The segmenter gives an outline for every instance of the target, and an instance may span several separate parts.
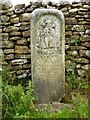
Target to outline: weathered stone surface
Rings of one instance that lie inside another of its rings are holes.
[[[20,27],[21,28],[19,29],[24,31],[25,30],[29,30],[30,29],[30,25],[23,25]]]
[[[77,63],[89,63],[89,60],[85,58],[80,58],[76,59]]]
[[[31,69],[31,64],[24,64],[23,67],[24,69],[29,68]]]
[[[21,9],[25,7],[25,4],[18,4],[14,6],[16,10],[17,9]]]
[[[25,58],[30,59],[31,57],[31,55],[29,54],[25,54],[21,53],[23,54],[15,54],[15,58]]]
[[[11,65],[15,65],[24,64],[28,62],[27,59],[15,59],[11,61]]]
[[[17,18],[11,18],[10,22],[13,23],[19,23],[19,17],[15,17]]]
[[[90,35],[90,30],[86,30],[85,34],[86,33],[88,35]]]
[[[74,25],[72,28],[73,32],[74,31],[80,32],[79,31],[81,32],[85,30],[84,29],[83,25]]]
[[[74,57],[78,57],[78,52],[76,51],[67,51],[67,54],[73,56]]]
[[[80,40],[80,41],[85,42],[89,42],[90,40],[90,36],[87,35],[83,35]]]
[[[87,57],[89,57],[90,59],[90,50],[80,50],[80,56]]]
[[[3,31],[7,32],[18,31],[20,29],[17,27],[13,26],[9,26],[3,29],[5,30]]]
[[[78,23],[77,22],[76,18],[66,18],[65,21],[66,19],[66,24],[68,24],[73,25],[74,23],[74,25]]]
[[[23,32],[23,37],[30,37],[30,30],[26,31]]]
[[[30,21],[30,18],[31,14],[29,13],[24,13],[20,15],[20,21]]]
[[[5,15],[2,15],[1,18],[2,22],[5,22],[9,21],[10,17]]]
[[[9,54],[5,55],[5,60],[10,60],[14,59],[14,54]]]
[[[14,49],[5,49],[4,52],[5,54],[14,53]]]
[[[14,31],[9,33],[11,37],[12,36],[20,36],[21,34],[22,33],[18,31]]]
[[[9,35],[8,33],[4,33],[0,34],[2,35],[2,41],[8,41]]]
[[[15,48],[15,53],[30,53],[30,49],[26,46],[22,46],[16,45]]]
[[[82,77],[86,76],[85,71],[83,70],[77,70],[79,76]]]
[[[0,0],[0,8],[4,9],[8,9],[12,7],[12,4],[10,0]]]
[[[71,9],[70,8],[69,13],[75,13],[79,10],[76,8],[75,9]]]
[[[65,34],[64,27],[64,19],[63,15],[60,11],[52,9],[38,9],[40,10],[36,10],[32,13],[31,26],[31,47],[32,53],[31,51],[32,59],[32,80],[35,87],[34,87],[38,102],[45,103],[52,101],[56,101],[60,99],[64,96],[64,81],[65,77],[64,64],[64,41],[64,32]]]
[[[80,44],[85,47],[90,48],[90,42],[85,42],[83,43]]]
[[[10,41],[3,41],[3,46],[2,44],[3,48],[13,48],[14,47],[14,43]]]
[[[15,41],[21,39],[21,37],[17,36],[19,37],[16,36],[14,37],[10,37],[9,41],[10,40],[11,41]]]
[[[16,44],[23,45],[27,45],[27,40],[25,38],[21,38],[21,39],[16,41]]]
[[[90,64],[88,65],[83,65],[80,67],[84,70],[90,70]]]

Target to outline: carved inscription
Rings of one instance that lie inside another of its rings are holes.
[[[60,36],[60,32],[57,31],[60,31],[60,24],[58,19],[54,16],[48,15],[49,16],[45,15],[41,17],[40,18],[36,25],[37,25],[37,30],[36,34],[37,32],[36,41],[36,45],[37,53],[44,54],[50,54],[61,53],[61,47]]]

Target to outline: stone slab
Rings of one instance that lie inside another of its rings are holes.
[[[34,86],[35,94],[37,98],[37,102],[40,103],[47,103],[53,101],[57,101],[63,97],[64,95],[65,85],[64,87],[65,81],[65,64],[64,60],[65,50],[65,28],[64,17],[61,11],[53,9],[38,9],[34,11],[31,16],[31,65],[32,77],[32,81]]]

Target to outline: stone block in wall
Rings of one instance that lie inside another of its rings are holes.
[[[30,54],[26,54],[22,53],[23,54],[15,54],[15,58],[23,58],[30,59],[31,57],[31,55]]]
[[[1,25],[3,29],[5,27],[11,24],[9,23],[11,22],[0,22],[0,27]]]
[[[65,27],[65,31],[72,30],[73,26],[74,25],[66,25]]]
[[[74,4],[73,2],[72,7],[73,8],[78,8],[82,7],[82,3],[78,3]]]
[[[21,64],[19,65],[12,65],[14,66],[10,65],[9,67],[11,71],[15,71],[20,70],[22,69],[22,65]]]
[[[14,54],[9,54],[5,55],[5,60],[10,60],[14,59]]]
[[[16,45],[15,48],[15,53],[30,53],[30,49],[26,46],[22,46]]]
[[[9,21],[10,17],[6,15],[1,15],[1,20],[2,22],[6,22]]]
[[[14,53],[14,49],[4,49],[4,54],[9,54]]]
[[[24,13],[25,8],[25,4],[16,4],[18,5],[14,6],[15,10],[15,13],[18,14]]]
[[[14,15],[14,10],[15,9],[11,8],[7,10],[9,11],[6,13],[6,15],[12,17],[10,16]]]
[[[80,37],[80,41],[83,42],[89,42],[90,40],[90,36],[86,35],[82,35],[84,36]]]
[[[72,28],[73,31],[82,32],[84,31],[84,26],[82,25],[74,25]]]
[[[17,36],[13,37],[10,37],[9,40],[12,41],[16,41],[21,39],[21,37]]]
[[[78,24],[81,25],[89,25],[90,23],[90,22],[88,22],[84,20],[85,21],[79,21]]]
[[[76,18],[72,17],[74,18],[66,18],[65,21],[66,24],[73,25],[77,24],[77,22]]]
[[[19,16],[21,22],[24,21],[30,21],[31,14],[29,13],[24,13]]]
[[[20,30],[25,31],[30,29],[30,25],[21,25],[20,28]]]
[[[19,65],[22,64],[20,65],[28,63],[27,59],[23,59],[19,58],[21,59],[15,59],[10,62],[11,65]]]
[[[21,38],[21,39],[16,41],[16,44],[19,45],[27,45],[28,44],[26,38]]]
[[[87,48],[86,47],[78,46],[70,46],[70,50],[86,50]]]
[[[5,27],[4,30],[5,32],[9,32],[18,31],[19,29],[19,27],[11,26],[7,26],[9,27]]]
[[[2,38],[2,41],[8,41],[9,37],[9,34],[7,33],[3,33],[1,34]]]
[[[76,59],[76,62],[79,63],[85,64],[89,63],[89,60],[85,58],[80,58]]]
[[[75,49],[74,51],[67,51],[67,54],[74,57],[78,57],[78,53]]]
[[[21,32],[17,31],[12,31],[14,32],[10,32],[9,35],[12,36],[20,36],[21,34]]]
[[[90,58],[90,50],[80,50],[80,56],[85,57],[86,57]]]
[[[86,70],[90,70],[90,64],[85,64],[87,65],[81,65],[81,69]]]
[[[23,67],[25,69],[30,69],[31,68],[31,64],[24,64]]]
[[[16,18],[11,18],[10,20],[10,24],[11,23],[15,24],[13,23],[19,23],[19,17],[14,17]]]
[[[23,37],[30,37],[30,30],[22,32],[23,33]]]
[[[14,43],[10,41],[2,41],[2,47],[6,49],[7,48],[14,48]]]
[[[0,8],[2,8],[4,10],[8,9],[12,7],[12,4],[10,0],[0,0]]]
[[[85,42],[83,43],[80,44],[85,47],[90,48],[90,42]]]
[[[71,9],[70,8],[69,13],[73,14],[77,14],[78,8],[73,8],[75,9]]]
[[[77,72],[80,77],[85,77],[86,75],[84,70],[78,69]]]
[[[85,32],[85,34],[90,35],[90,29],[87,29]]]
[[[20,75],[26,72],[26,70],[18,70],[16,71],[17,75]]]
[[[65,33],[66,37],[68,34],[68,36],[72,36],[72,31],[66,31]]]

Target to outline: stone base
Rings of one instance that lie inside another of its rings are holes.
[[[68,104],[56,102],[53,102],[49,104],[35,104],[36,109],[39,111],[44,110],[44,109],[48,111],[46,112],[57,112],[58,110],[62,110],[66,108],[73,109],[74,106],[72,104]]]

